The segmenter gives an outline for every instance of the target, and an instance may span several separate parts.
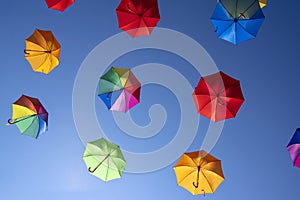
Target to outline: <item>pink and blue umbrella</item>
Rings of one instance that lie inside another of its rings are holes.
[[[140,92],[141,84],[134,75],[130,69],[125,68],[121,68],[111,67],[109,71],[100,77],[99,86],[99,90],[98,95],[105,104],[109,110],[112,110],[122,112],[126,112],[139,103],[140,99]]]
[[[300,168],[300,128],[297,128],[297,129],[289,143],[287,147],[288,150],[291,158],[293,162],[293,165]]]

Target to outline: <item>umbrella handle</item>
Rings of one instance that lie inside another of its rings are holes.
[[[195,182],[193,182],[193,186],[196,188],[198,188],[199,184],[198,181],[196,185]]]
[[[53,51],[49,50],[44,51],[36,50],[30,50],[26,49],[25,48],[24,53],[28,55],[29,54],[31,54],[27,52],[29,51],[36,52],[46,53],[50,53]]]
[[[12,119],[8,119],[8,125],[11,125],[17,123],[12,120]]]
[[[88,170],[90,173],[94,173],[95,172],[97,168],[96,168],[93,170],[92,171],[90,166],[88,169]]]
[[[106,96],[106,98],[108,101],[110,97],[112,93],[112,92],[108,92]]]
[[[238,17],[239,19],[241,16],[242,19],[246,19],[246,16],[242,13],[240,13]]]

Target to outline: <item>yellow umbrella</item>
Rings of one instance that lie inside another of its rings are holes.
[[[174,169],[176,176],[178,185],[184,188],[190,192],[194,195],[210,193],[213,193],[224,179],[224,177],[221,166],[221,161],[212,156],[205,151],[201,150],[201,151],[192,152],[188,153],[184,153],[177,163],[174,167]]]
[[[27,38],[25,42],[26,44],[26,49],[24,50],[25,56],[25,57],[30,64],[34,72],[41,72],[47,74],[59,64],[60,50],[60,45],[56,39],[55,38],[51,31],[48,31],[36,29],[32,35],[28,38]]]
[[[261,8],[265,7],[267,3],[267,0],[259,0],[259,4]]]

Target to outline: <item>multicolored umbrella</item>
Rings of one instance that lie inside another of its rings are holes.
[[[117,15],[118,19],[119,28],[124,31],[128,33],[133,38],[140,36],[150,35],[156,25],[160,19],[160,17],[157,0],[122,0],[116,10]]]
[[[47,31],[43,30],[35,29],[34,33],[28,38],[26,40],[26,48],[24,51],[25,55],[25,59],[29,62],[32,68],[35,72],[41,72],[47,74],[52,70],[59,64],[60,50],[60,45],[56,39],[51,31]]]
[[[129,68],[119,68],[111,67],[109,71],[100,77],[99,86],[99,90],[98,95],[103,101],[106,105],[108,109],[122,112],[126,112],[133,107],[139,103],[140,97],[140,91],[141,85]]]
[[[219,73],[212,74],[201,78],[199,82],[192,95],[194,99],[198,112],[202,115],[206,117],[215,122],[226,119],[235,117],[239,109],[244,101],[244,99],[240,85],[239,81],[229,76],[222,72],[217,72]]]
[[[46,0],[46,1],[48,8],[49,8],[63,12],[65,9],[75,2],[75,0]]]
[[[221,165],[221,161],[214,157],[209,154],[203,150],[199,151],[187,153],[184,153],[177,163],[174,167],[174,169],[176,176],[178,185],[184,188],[190,192],[194,195],[212,193],[216,192],[215,191],[224,179],[224,177]]]
[[[46,110],[37,98],[30,97],[25,95],[22,95],[17,101],[12,104],[12,118],[8,120],[8,125],[11,124],[15,124],[18,128],[22,134],[37,138],[39,135],[47,130],[48,122],[48,113]]]
[[[213,25],[216,33],[218,37],[234,44],[238,44],[242,42],[256,37],[257,33],[263,22],[265,18],[259,4],[258,0],[220,0],[217,5],[211,19]]]
[[[291,158],[293,162],[293,165],[299,168],[300,168],[300,128],[297,128],[297,129],[294,134],[292,138],[287,146],[287,148],[289,152]]]
[[[121,177],[126,165],[126,162],[120,149],[118,145],[112,143],[103,138],[93,141],[94,142],[87,143],[85,151],[83,157],[83,159],[90,173],[104,181],[109,181],[114,179],[121,178]]]

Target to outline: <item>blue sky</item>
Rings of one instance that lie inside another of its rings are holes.
[[[177,160],[165,168],[149,173],[134,174],[125,172],[121,179],[106,183],[89,174],[81,157],[85,147],[77,132],[72,113],[72,93],[76,75],[83,61],[98,44],[110,37],[121,32],[118,27],[115,10],[120,1],[78,0],[63,13],[48,9],[44,1],[29,0],[23,1],[12,0],[2,2],[0,7],[1,39],[1,103],[0,128],[1,136],[0,195],[1,199],[93,199],[97,198],[113,200],[118,199],[199,199],[177,185],[175,175],[172,168]],[[199,1],[193,0],[186,2],[175,0],[171,1],[159,0],[161,19],[157,26],[181,32],[192,38],[205,48],[220,70],[240,80],[244,95],[246,100],[235,118],[226,121],[220,138],[211,153],[222,161],[225,180],[213,195],[207,195],[205,199],[247,199],[292,199],[298,195],[297,190],[300,183],[300,169],[293,167],[286,148],[290,138],[300,124],[299,117],[300,107],[298,102],[300,97],[298,80],[300,71],[298,64],[298,51],[300,30],[297,26],[297,8],[300,3],[294,0],[287,3],[280,1],[270,1],[264,11],[266,18],[256,38],[236,46],[216,38],[210,19],[217,1]],[[96,112],[105,135],[124,149],[138,153],[153,151],[162,147],[174,138],[180,121],[180,110],[178,101],[172,92],[166,88],[154,84],[142,87],[142,102],[130,112],[134,121],[140,125],[147,125],[149,121],[148,111],[152,104],[162,104],[168,115],[164,128],[156,136],[146,139],[140,139],[131,137],[122,132],[114,121],[113,116],[99,99],[95,97]],[[8,127],[4,125],[11,114],[11,104],[23,94],[39,98],[49,113],[49,131],[42,135],[36,140],[29,137],[20,135],[16,127]],[[52,31],[62,46],[60,65],[48,75],[33,72],[24,57],[25,40],[36,28]],[[184,76],[194,88],[201,77],[192,65],[173,53],[152,49],[142,49],[121,56],[111,64],[120,67],[133,67],[147,63],[160,63],[170,66]],[[207,119],[200,117],[198,133],[187,151],[195,151],[200,148],[209,123]]]

